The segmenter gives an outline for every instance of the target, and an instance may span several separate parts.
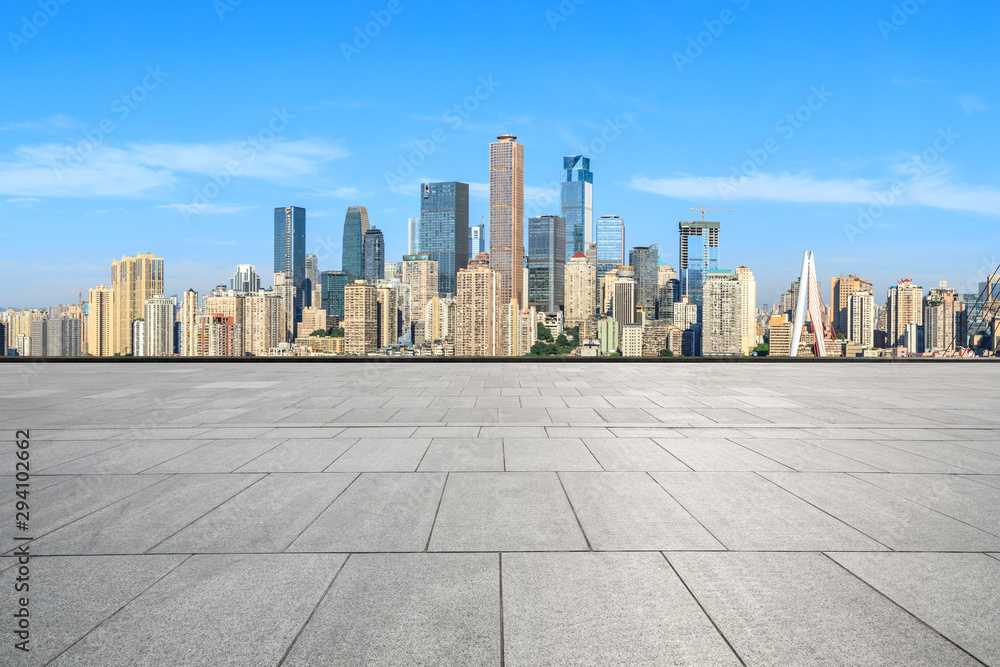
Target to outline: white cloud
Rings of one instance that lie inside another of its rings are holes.
[[[0,158],[0,194],[24,196],[85,197],[100,196],[141,197],[175,185],[183,175],[211,176],[228,172],[235,174],[234,178],[254,178],[280,184],[296,183],[303,177],[318,173],[324,164],[349,155],[339,144],[320,140],[277,141],[257,147],[246,142],[232,142],[208,144],[154,143],[132,143],[122,147],[103,145],[95,147],[85,142],[75,145],[45,144],[17,147],[12,155]]]
[[[9,204],[18,203],[36,203],[41,201],[37,198],[31,197],[20,197],[16,198],[12,198],[5,201]]]
[[[7,131],[11,130],[41,132],[47,132],[76,129],[82,127],[81,124],[69,116],[64,114],[56,114],[37,121],[16,122],[10,123],[0,127],[0,131]]]
[[[984,103],[982,99],[977,95],[971,94],[963,96],[958,99],[958,103],[960,107],[966,115],[971,115],[976,112],[987,111],[991,110],[991,107]]]
[[[631,187],[637,190],[685,200],[703,200],[730,201],[743,199],[792,203],[871,204],[877,202],[876,195],[887,196],[894,184],[902,184],[901,193],[893,202],[899,205],[918,205],[947,210],[958,210],[980,213],[1000,217],[1000,190],[984,187],[972,186],[950,180],[946,169],[939,169],[931,173],[911,179],[817,179],[808,174],[770,174],[762,173],[736,180],[726,177],[702,177],[682,175],[671,178],[652,179],[639,176],[632,178]]]
[[[159,205],[155,208],[174,210],[185,215],[210,214],[237,214],[256,209],[256,206],[224,206],[212,204],[191,204],[174,203],[165,205]]]

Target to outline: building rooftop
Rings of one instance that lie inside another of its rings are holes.
[[[948,665],[1000,664],[1000,393],[1000,365],[974,363],[728,363],[724,364],[396,363],[374,360],[347,364],[240,363],[1,364],[5,521],[14,544],[14,430],[30,428],[30,655],[16,653],[9,635],[0,648],[1,664],[116,665],[264,665],[371,664],[498,665],[601,664],[741,665],[875,664]],[[3,614],[15,614],[16,559],[0,560]]]

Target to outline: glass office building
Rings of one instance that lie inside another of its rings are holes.
[[[419,246],[421,253],[438,262],[438,293],[443,294],[457,294],[457,272],[467,267],[469,256],[469,184],[457,182],[422,183],[421,194],[420,239]]]
[[[564,282],[565,272],[566,220],[560,217],[548,215],[530,218],[528,228],[528,275],[529,284],[528,305],[548,313],[558,312],[564,304]]]
[[[372,228],[365,232],[363,239],[364,265],[364,277],[370,284],[377,280],[385,279],[385,246],[384,237],[380,229]]]
[[[623,219],[617,216],[601,216],[596,223],[596,245],[597,279],[598,283],[605,274],[616,266],[625,265],[625,223]]]
[[[564,157],[562,182],[561,186],[562,216],[566,221],[566,262],[578,252],[586,253],[587,244],[591,243],[593,224],[593,175],[590,169],[590,159],[579,155]]]
[[[345,305],[344,298],[345,288],[349,280],[348,274],[343,271],[325,271],[320,274],[322,306],[326,311],[328,316],[338,317],[340,322],[343,323],[345,312]]]
[[[644,312],[648,320],[655,317],[658,292],[658,280],[659,264],[658,243],[647,247],[636,247],[631,250],[629,261],[635,272],[636,288],[636,301],[643,306]]]
[[[469,227],[469,259],[471,260],[481,253],[486,252],[486,240],[485,223],[475,226]]]
[[[306,280],[305,238],[306,234],[306,209],[298,207],[281,207],[274,210],[274,273],[281,273],[290,278],[296,289],[294,303],[294,314],[295,322],[301,322]]]
[[[708,271],[718,270],[718,257],[720,222],[696,221],[696,222],[679,222],[680,246],[680,282],[681,296],[688,296],[691,303],[697,304],[700,323],[703,303],[703,282]]]
[[[369,221],[366,208],[362,206],[348,208],[345,219],[342,248],[342,270],[347,273],[351,280],[361,279],[365,278],[364,265],[364,235],[369,229]]]

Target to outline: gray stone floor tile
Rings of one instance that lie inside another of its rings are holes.
[[[731,550],[787,551],[832,550],[885,550],[884,546],[754,473],[650,473],[653,477],[717,539]]]
[[[654,441],[678,459],[695,471],[789,471],[789,467],[729,440],[718,438],[690,438],[680,438],[654,439]]]
[[[505,470],[510,471],[575,471],[602,470],[601,465],[582,441],[578,438],[504,438],[504,452]]]
[[[957,475],[891,475],[857,474],[859,478],[899,495],[1000,537],[1000,489],[977,483]]]
[[[447,476],[442,473],[366,473],[357,478],[325,511],[316,518],[288,548],[288,552],[350,552],[425,551]]]
[[[588,546],[557,475],[550,472],[520,472],[488,473],[451,473],[443,495],[429,546],[429,551],[497,551],[586,550]]]
[[[807,440],[807,442],[887,472],[900,473],[912,472],[917,473],[967,473],[972,471],[884,445],[868,440]]]
[[[1000,562],[979,554],[949,554],[927,553],[890,554],[830,553],[830,557],[870,585],[986,664],[1000,664],[1000,584]]]
[[[642,472],[601,473],[567,472],[560,475],[574,510],[593,549],[600,551],[725,549],[718,541],[648,475]]]
[[[409,438],[361,438],[325,470],[329,472],[411,472],[416,470],[430,443],[431,438]]]
[[[26,654],[14,648],[13,632],[0,645],[0,663],[8,665],[43,665],[72,644],[181,563],[185,556],[140,557],[136,556],[67,556],[35,558],[30,561],[30,577],[28,594],[30,617],[34,619],[30,629],[30,653]],[[14,568],[0,574],[0,585],[12,594],[3,596],[0,611],[5,619],[12,619],[17,607],[14,588],[18,574]]]
[[[655,418],[660,423],[681,427],[702,426],[716,426],[717,422],[691,408],[670,408],[647,408],[643,411]]]
[[[494,554],[362,554],[351,556],[328,593],[293,646],[284,665],[347,665],[351,664],[396,665],[499,665],[501,660],[499,555]]]
[[[475,438],[480,436],[480,426],[419,426],[413,435],[417,437],[446,438]]]
[[[802,472],[880,472],[880,470],[871,466],[846,457],[826,449],[794,439],[744,438],[732,440],[738,444],[780,463],[794,470]]]
[[[143,472],[155,474],[186,473],[225,473],[234,471],[259,456],[281,444],[285,439],[280,437],[274,438],[269,437],[246,440],[214,440],[200,447],[149,468]]]
[[[1000,538],[977,529],[852,476],[841,473],[760,473],[764,477],[895,551],[983,551],[1000,547]]]
[[[317,604],[345,557],[341,555],[313,554],[253,555],[209,555],[193,556],[61,656],[54,664],[110,667],[161,664],[215,667],[225,665],[273,665],[278,663]]]
[[[669,427],[649,426],[639,426],[635,427],[613,427],[609,429],[614,436],[620,438],[658,438],[663,437],[668,438],[672,437],[676,438],[683,437],[677,430]]]
[[[85,516],[33,542],[32,547],[35,553],[46,555],[98,554],[141,554],[260,479],[262,475],[236,474],[193,474],[175,476],[137,492],[117,502]]]
[[[414,435],[418,428],[414,426],[352,426],[345,429],[336,436],[339,438],[349,439],[374,438],[408,438]]]
[[[978,664],[970,656],[822,554],[721,553],[670,553],[668,559],[722,633],[747,665],[918,665],[930,667]]]
[[[133,474],[141,472],[205,445],[211,441],[203,440],[188,440],[157,440],[130,442],[43,470],[48,474]]]
[[[292,438],[273,448],[238,468],[235,472],[322,472],[358,441],[352,439],[334,438],[310,439]]]
[[[603,468],[608,471],[687,471],[691,469],[648,437],[605,437],[603,438],[584,438],[583,441]]]
[[[603,417],[595,410],[591,408],[546,408],[551,421],[556,424],[582,424],[589,425],[602,424],[606,423]]]
[[[960,443],[952,442],[917,440],[908,441],[900,440],[881,441],[881,444],[938,461],[954,465],[978,474],[1000,474],[1000,445],[995,454],[964,446]]]
[[[563,438],[569,437],[582,438],[594,438],[613,437],[614,435],[610,429],[605,427],[591,426],[570,427],[562,426],[546,426],[538,433],[527,437],[540,437]]]
[[[275,473],[268,475],[157,545],[151,552],[156,553],[276,553],[284,550],[353,482],[357,475],[350,473],[324,473],[290,474]]]
[[[429,447],[418,468],[420,472],[443,471],[502,471],[504,467],[503,438],[434,438]]]
[[[965,475],[964,478],[996,488],[1000,488],[1000,475]]]
[[[659,553],[504,554],[502,559],[503,577],[505,664],[509,667],[532,665],[735,665],[740,663]]]

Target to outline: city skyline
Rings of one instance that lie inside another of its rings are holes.
[[[499,33],[460,30],[452,41],[432,39],[457,25],[488,21],[487,8],[444,4],[415,11],[406,4],[363,50],[353,45],[356,34],[385,5],[353,6],[343,11],[312,4],[287,8],[240,5],[219,14],[209,5],[183,2],[149,21],[152,8],[116,12],[114,1],[90,16],[68,7],[24,43],[11,44],[0,57],[10,77],[10,105],[0,120],[1,307],[71,301],[71,291],[105,282],[108,259],[148,251],[176,259],[166,290],[206,289],[240,263],[268,266],[267,210],[289,201],[310,211],[310,247],[324,270],[336,268],[344,206],[368,205],[372,224],[385,232],[389,258],[404,255],[406,220],[419,214],[413,198],[421,182],[455,180],[470,183],[470,220],[479,220],[488,210],[484,142],[502,132],[517,133],[525,147],[525,217],[559,213],[563,156],[587,155],[594,175],[594,215],[619,215],[629,222],[629,245],[671,245],[670,228],[690,205],[737,209],[727,219],[726,246],[742,252],[720,257],[722,267],[743,262],[758,272],[760,303],[775,301],[806,247],[817,250],[820,278],[851,272],[871,279],[879,292],[903,276],[929,286],[942,279],[964,286],[984,274],[997,244],[996,84],[1000,58],[988,37],[1000,14],[992,5],[965,14],[930,2],[896,26],[891,3],[788,11],[741,0],[713,8],[668,3],[640,8],[569,3],[573,12],[520,1],[510,5],[526,38],[551,45],[544,53],[510,53]],[[619,38],[620,49],[593,59],[573,76],[551,76],[562,65],[555,54],[571,50],[596,31]],[[260,53],[258,40],[278,21],[325,26],[304,31],[297,50]],[[484,55],[458,63],[448,76],[430,81],[420,74],[468,49]],[[13,4],[8,32],[20,36],[21,20],[38,10],[33,2]],[[61,65],[86,52],[96,74],[81,79]],[[308,52],[327,63],[319,80],[300,60]],[[220,82],[205,61],[230,68],[232,81]],[[941,229],[972,228],[976,246]],[[636,61],[658,73],[654,78],[633,73]],[[575,100],[571,106],[535,104],[538,99]],[[840,58],[827,58],[833,34]],[[767,38],[774,30],[786,36],[781,45]],[[239,174],[225,171],[235,159]]]

